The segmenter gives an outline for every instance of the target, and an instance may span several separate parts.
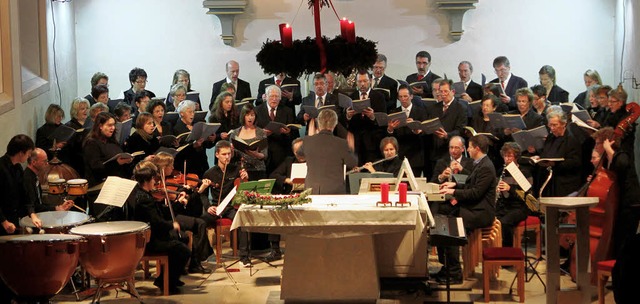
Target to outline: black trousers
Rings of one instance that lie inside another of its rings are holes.
[[[193,244],[191,250],[191,263],[196,264],[207,259],[211,251],[206,232],[207,224],[202,218],[198,218],[189,216],[181,215],[176,215],[176,220],[179,224],[182,231],[191,231],[193,234]]]
[[[188,260],[191,255],[191,251],[189,250],[188,246],[179,240],[157,241],[158,240],[147,243],[147,250],[152,253],[167,254],[169,262],[169,285],[171,289],[175,287],[185,267]]]

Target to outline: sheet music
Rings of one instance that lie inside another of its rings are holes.
[[[232,189],[223,200],[216,208],[216,213],[219,215],[223,212],[232,199],[235,195],[237,190],[237,187],[233,187]]]
[[[106,180],[95,202],[98,203],[117,207],[121,208],[124,204],[128,198],[135,186],[136,186],[137,182],[132,180],[122,178],[114,176],[109,176]]]
[[[305,163],[292,163],[291,174],[290,178],[291,180],[298,179],[305,179],[307,175],[307,164]]]
[[[511,175],[519,186],[526,192],[532,187],[532,186],[527,179],[520,170],[515,164],[515,162],[511,162],[507,167],[506,165],[506,169]]]
[[[457,236],[462,237],[466,237],[466,233],[465,233],[463,221],[462,217],[456,217],[455,219],[457,224],[458,234]]]

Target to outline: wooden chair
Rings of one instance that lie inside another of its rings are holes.
[[[541,256],[541,224],[540,219],[536,216],[528,216],[525,221],[521,221],[518,225],[514,230],[513,239],[513,244],[515,248],[521,248],[522,238],[525,232],[527,231],[534,231],[536,235],[536,256],[539,260]],[[526,231],[525,230],[526,226]]]
[[[156,275],[160,274],[160,269],[162,269],[163,279],[163,295],[168,296],[169,294],[169,264],[167,255],[155,254],[149,254],[145,252],[145,253],[141,259],[142,268],[143,272],[143,281],[149,276],[149,261],[155,261],[156,265]]]
[[[598,280],[597,284],[598,296],[598,304],[604,304],[605,286],[608,280],[611,275],[613,268],[617,260],[607,260],[605,261],[601,261],[597,263],[597,274]]]
[[[517,272],[516,275],[518,280],[517,291],[520,303],[524,303],[525,297],[524,282],[525,284],[525,257],[523,252],[521,249],[512,247],[494,247],[483,249],[483,263],[482,261],[483,268],[483,284],[484,302],[486,303],[490,301],[490,280],[491,271],[486,271],[489,269],[497,268],[501,266],[514,266]]]
[[[463,262],[463,278],[470,278],[475,272],[475,268],[482,260],[482,251],[486,243],[486,247],[501,247],[501,222],[495,218],[492,226],[484,228],[475,229],[468,237],[468,242],[467,246],[464,246],[462,250]]]
[[[231,228],[232,220],[226,218],[216,219],[215,236],[215,247],[212,243],[212,245],[215,249],[216,259],[216,264],[221,264],[222,258],[222,244],[223,240],[231,240],[231,247],[233,251],[233,255],[234,257],[238,255],[237,250],[238,250],[237,239],[237,229],[231,232]]]

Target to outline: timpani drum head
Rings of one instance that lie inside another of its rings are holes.
[[[51,229],[67,227],[71,227],[78,226],[91,221],[91,217],[84,213],[73,211],[48,211],[44,212],[36,213],[42,222],[42,228],[47,229]],[[26,216],[21,219],[19,223],[21,227],[25,227],[36,228],[29,216]]]
[[[58,242],[75,241],[79,241],[83,239],[83,237],[78,235],[62,234],[35,234],[31,235],[25,234],[23,235],[14,235],[0,236],[0,243],[12,243],[35,242]]]
[[[89,236],[100,236],[115,235],[131,233],[140,231],[148,229],[150,226],[146,223],[135,221],[116,221],[112,222],[108,222],[94,223],[72,228],[69,233],[80,235]]]
[[[88,184],[88,180],[84,179],[72,179],[68,181],[67,180],[67,184],[72,185],[81,185]]]

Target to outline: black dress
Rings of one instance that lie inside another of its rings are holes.
[[[184,162],[187,161],[187,173],[194,173],[201,177],[202,177],[204,173],[209,167],[206,153],[206,149],[212,148],[214,146],[214,142],[205,140],[200,148],[195,148],[193,144],[191,144],[175,156],[174,165],[181,168]],[[176,136],[186,132],[190,132],[191,131],[182,120],[178,120],[172,131]]]
[[[109,176],[116,176],[124,178],[130,178],[132,173],[132,168],[130,164],[125,164],[121,165],[115,160],[104,163],[116,155],[123,152],[119,144],[113,139],[109,139],[105,141],[93,138],[90,138],[85,141],[83,148],[84,153],[85,177],[88,181],[90,187],[98,184],[104,181]]]
[[[135,157],[133,163],[132,161],[132,166],[134,166],[143,159],[147,156],[155,153],[160,147],[159,140],[151,135],[148,139],[143,138],[141,134],[137,131],[129,137],[125,143],[124,148],[125,152],[132,153],[140,151],[144,151],[145,154]]]

